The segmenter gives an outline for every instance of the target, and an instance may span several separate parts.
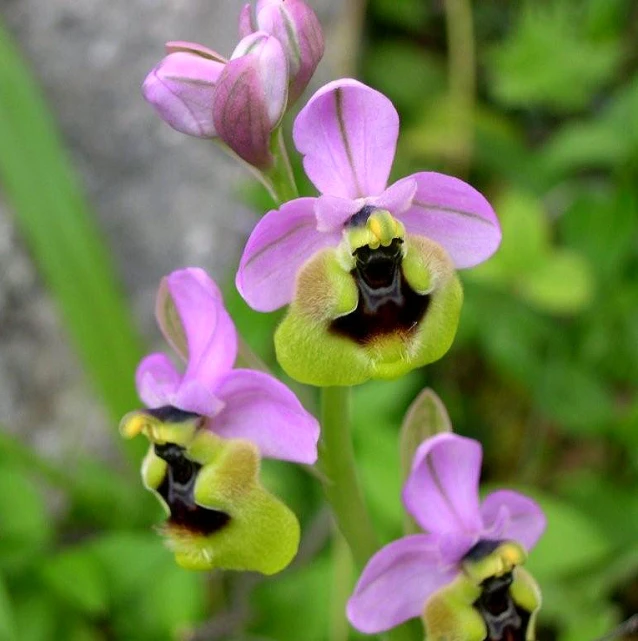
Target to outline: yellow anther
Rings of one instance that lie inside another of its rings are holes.
[[[526,554],[522,547],[516,543],[512,542],[508,542],[499,547],[499,552],[507,571],[511,571],[513,567],[523,564],[526,559]]]
[[[130,439],[133,438],[144,431],[144,430],[149,428],[149,418],[146,414],[136,411],[135,412],[131,412],[125,415],[121,421],[119,427],[120,432],[124,438]]]
[[[389,246],[393,239],[399,237],[400,227],[397,221],[388,211],[382,210],[378,210],[371,214],[367,222],[367,227],[381,245]]]

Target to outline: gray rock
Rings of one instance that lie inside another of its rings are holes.
[[[210,142],[182,136],[161,122],[140,95],[140,85],[146,74],[163,55],[163,42],[178,39],[197,41],[229,55],[237,41],[237,19],[243,0],[109,0],[0,0],[3,18],[33,68],[56,117],[110,247],[142,333],[159,347],[161,342],[153,317],[153,302],[159,278],[176,267],[194,264],[204,267],[216,278],[226,278],[237,263],[240,247],[257,216],[236,202],[232,191],[248,175]],[[80,364],[68,344],[58,315],[11,222],[11,212],[0,204],[0,327],[0,419],[11,431],[27,436],[46,451],[59,454],[89,447],[105,449],[114,432],[84,378]],[[336,16],[337,0],[314,2],[324,24]],[[321,64],[319,77],[328,78],[327,63]]]

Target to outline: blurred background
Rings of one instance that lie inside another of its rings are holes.
[[[133,371],[142,353],[163,347],[152,313],[159,278],[179,266],[200,265],[226,286],[228,303],[247,342],[274,367],[271,333],[279,317],[247,310],[231,286],[242,243],[270,202],[214,145],[177,134],[157,118],[140,96],[139,85],[171,39],[196,40],[228,55],[234,47],[241,1],[167,0],[0,0],[0,641],[76,641],[202,639],[341,641],[355,636],[344,623],[342,606],[354,579],[347,552],[333,542],[317,483],[291,466],[266,464],[267,483],[299,514],[305,534],[299,561],[280,576],[264,581],[253,575],[198,575],[179,570],[152,529],[162,513],[137,478],[143,444],[122,445],[117,434],[118,417],[139,405],[133,386]],[[335,77],[354,75],[388,95],[400,111],[402,128],[393,178],[426,168],[451,173],[472,182],[494,204],[505,232],[501,249],[487,264],[461,274],[467,296],[455,345],[443,361],[393,383],[371,383],[356,389],[356,448],[369,503],[384,543],[402,534],[397,430],[406,407],[424,386],[431,386],[446,403],[456,430],[485,444],[485,488],[509,485],[535,496],[547,513],[550,528],[528,562],[544,591],[538,641],[592,641],[638,610],[638,5],[632,0],[482,0],[314,0],[328,43],[312,89]],[[315,399],[310,391],[303,394],[311,410]]]

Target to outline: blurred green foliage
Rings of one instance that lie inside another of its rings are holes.
[[[464,176],[490,198],[501,218],[504,234],[502,248],[490,262],[464,274],[466,300],[457,342],[443,361],[393,383],[370,383],[355,390],[355,444],[369,505],[383,542],[402,535],[398,430],[408,405],[426,384],[446,402],[455,430],[484,442],[484,480],[491,486],[513,486],[536,497],[548,515],[549,529],[528,562],[544,590],[539,641],[585,641],[608,632],[616,622],[638,610],[638,105],[638,6],[631,0],[488,1],[473,4],[475,41],[464,45],[476,51],[478,65],[469,128],[457,126],[459,109],[448,92],[445,2],[370,0],[360,52],[360,76],[388,95],[401,111],[402,131],[395,177],[420,169],[436,169]],[[278,577],[264,581],[244,575],[202,576],[181,571],[150,527],[160,519],[160,511],[135,478],[88,458],[57,467],[4,435],[0,440],[0,639],[9,641],[189,639],[188,632],[216,614],[220,623],[206,638],[325,640],[331,628],[334,577],[348,576],[348,566],[335,572],[328,527],[321,527],[321,490],[305,471],[272,462],[265,465],[266,482],[301,516],[310,555]],[[3,38],[0,75],[15,88],[0,99],[0,175],[19,224],[66,319],[66,325],[106,403],[115,413],[130,409],[132,372],[138,353],[130,319],[119,298],[109,260],[48,121],[27,73]],[[229,286],[226,301],[249,346],[274,368],[271,334],[278,317],[252,312]],[[48,191],[30,192],[23,187],[35,171]],[[99,323],[85,324],[88,300]],[[316,401],[308,390],[301,392],[309,408]],[[27,145],[16,144],[16,131],[23,131]],[[68,272],[76,276],[73,287],[65,285]],[[258,195],[262,211],[270,204]]]

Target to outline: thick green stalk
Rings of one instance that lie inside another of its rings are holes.
[[[455,126],[457,130],[459,149],[455,168],[457,173],[466,174],[471,163],[474,141],[474,113],[476,97],[476,60],[472,8],[470,0],[444,0],[446,19],[448,50],[448,74],[451,105],[456,112]]]
[[[356,473],[355,460],[351,435],[350,420],[351,407],[350,400],[350,387],[327,387],[322,389],[322,437],[319,449],[321,471],[325,475],[324,487],[326,495],[334,514],[338,526],[350,548],[357,566],[361,569],[378,548],[376,538],[371,521],[364,502],[363,495]]]
[[[327,387],[322,390],[321,412],[322,420],[322,436],[319,449],[319,465],[324,477],[324,488],[326,496],[334,514],[337,525],[349,547],[358,570],[362,569],[369,559],[378,549],[378,543],[370,517],[364,502],[363,493],[357,477],[350,423],[351,408],[350,399],[351,387]],[[414,641],[415,638],[407,627],[401,626],[382,635],[383,641]]]
[[[349,637],[349,626],[345,616],[346,604],[351,592],[353,577],[353,565],[349,547],[340,532],[335,532],[332,541],[332,549],[333,569],[329,622],[329,641],[347,641]]]

